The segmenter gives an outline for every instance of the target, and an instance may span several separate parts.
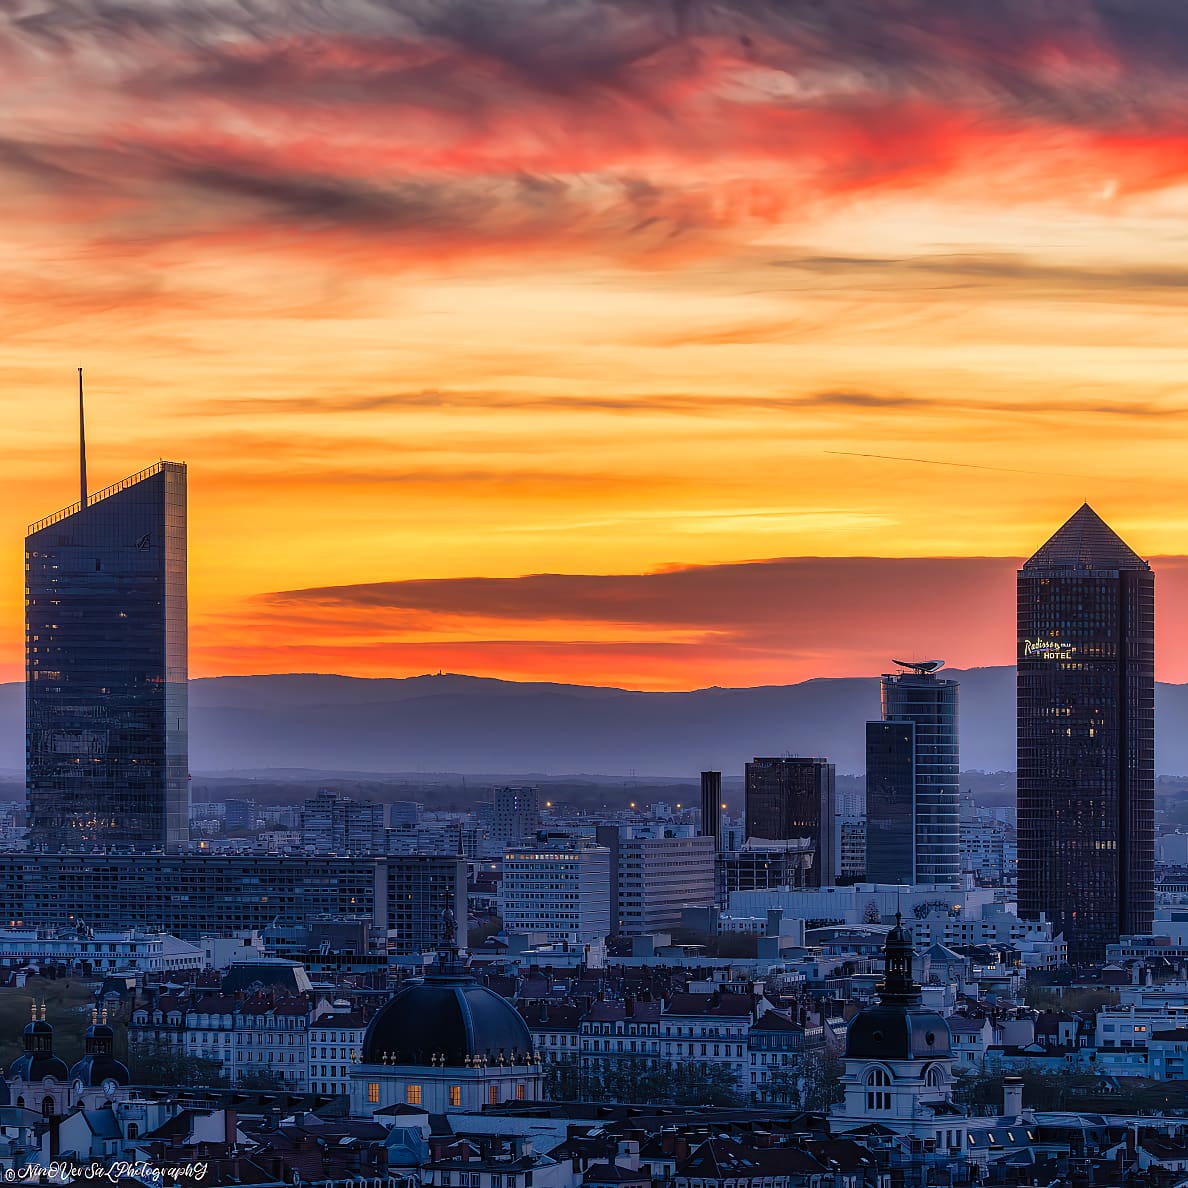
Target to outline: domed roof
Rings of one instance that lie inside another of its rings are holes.
[[[948,1024],[942,1016],[924,1008],[906,1008],[880,1005],[867,1008],[854,1017],[847,1030],[846,1058],[881,1060],[922,1060],[951,1056],[951,1038]]]
[[[98,1087],[110,1079],[120,1086],[130,1085],[130,1073],[126,1066],[110,1055],[89,1054],[84,1056],[69,1069],[68,1078],[71,1083],[80,1082],[86,1087]]]
[[[458,961],[451,961],[427,976],[422,982],[405,988],[376,1013],[367,1030],[362,1044],[362,1062],[380,1064],[462,1066],[479,1058],[488,1063],[526,1063],[533,1050],[531,1034],[520,1014],[502,997],[476,982]]]
[[[846,1057],[853,1059],[895,1060],[922,1060],[951,1057],[951,1034],[947,1023],[941,1015],[920,1005],[920,987],[912,979],[913,935],[903,926],[901,917],[897,914],[895,927],[888,932],[884,946],[885,967],[884,978],[878,987],[880,1004],[865,1009],[852,1019],[847,1030]]]
[[[114,1030],[104,1022],[94,1021],[87,1029],[84,1037],[85,1055],[71,1067],[68,1075],[71,1082],[80,1082],[86,1087],[97,1087],[110,1080],[121,1086],[130,1084],[130,1073],[126,1066],[113,1056]]]
[[[49,1076],[64,1083],[68,1080],[68,1069],[64,1062],[59,1058],[50,1054],[26,1051],[9,1065],[8,1075],[10,1079],[18,1078],[27,1083],[38,1083]]]
[[[68,1075],[67,1067],[61,1059],[53,1055],[53,1027],[45,1019],[45,1005],[41,1006],[39,1016],[37,1007],[34,1003],[32,1020],[23,1028],[23,1053],[10,1064],[8,1074],[9,1078],[18,1078],[27,1083],[34,1083],[50,1077],[64,1082]]]

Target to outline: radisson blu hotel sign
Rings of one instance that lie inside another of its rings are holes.
[[[1063,660],[1072,659],[1076,650],[1075,645],[1064,641],[1045,639],[1024,639],[1023,644],[1023,653],[1025,657],[1035,657],[1043,659]]]

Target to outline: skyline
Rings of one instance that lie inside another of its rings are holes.
[[[1173,3],[1023,5],[915,4],[909,21],[867,6],[591,3],[506,5],[504,22],[467,2],[317,5],[130,4],[98,14],[55,3],[0,16],[0,187],[7,342],[0,387],[8,438],[0,508],[0,680],[21,674],[21,537],[27,524],[74,498],[73,366],[87,366],[90,481],[96,490],[164,455],[191,464],[192,673],[327,671],[396,676],[440,670],[651,688],[787,683],[813,676],[879,674],[903,651],[963,668],[1012,660],[1014,570],[1085,498],[1155,570],[1159,581],[1156,676],[1188,682],[1188,634],[1173,615],[1187,588],[1188,479],[1183,472],[1182,212],[1188,156],[1177,124],[1188,23]]]

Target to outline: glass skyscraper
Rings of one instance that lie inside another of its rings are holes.
[[[27,791],[31,845],[53,849],[88,847],[175,848],[189,841],[187,643],[186,467],[163,461],[31,526],[26,541],[26,723]]]
[[[958,681],[936,677],[941,661],[901,665],[906,671],[882,676],[880,685],[882,721],[867,723],[867,879],[872,882],[926,884],[948,887],[960,887],[959,755],[958,744]]]
[[[837,879],[833,861],[834,820],[836,809],[836,777],[834,764],[823,758],[809,757],[757,758],[745,765],[745,833],[747,838],[782,840],[810,838],[814,847],[814,862],[809,874],[811,886],[831,885]]]
[[[1154,902],[1154,574],[1086,503],[1024,564],[1018,575],[1018,907],[1022,917],[1036,918],[1043,912],[1065,936],[1073,963],[1101,960],[1106,946],[1123,935],[1151,932]]]

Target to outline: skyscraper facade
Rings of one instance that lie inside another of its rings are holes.
[[[773,840],[808,838],[813,842],[814,858],[808,881],[815,886],[831,885],[836,880],[834,839],[836,788],[835,766],[825,759],[813,757],[760,757],[745,765],[745,837]]]
[[[715,847],[720,850],[722,841],[722,810],[721,771],[708,770],[700,772],[700,833],[704,836],[712,836],[715,840]]]
[[[1106,946],[1124,934],[1150,933],[1154,906],[1154,574],[1086,503],[1024,564],[1018,575],[1018,914],[1032,919],[1045,912],[1065,937],[1072,962],[1101,960]]]
[[[936,677],[941,661],[901,664],[904,672],[883,675],[880,685],[882,721],[867,723],[867,879],[874,882],[925,884],[949,887],[960,886],[959,754],[958,739],[958,681]]]
[[[186,470],[184,464],[161,462],[31,526],[26,541],[26,726],[27,794],[31,845],[56,849],[87,847],[175,848],[189,841],[187,647]]]

